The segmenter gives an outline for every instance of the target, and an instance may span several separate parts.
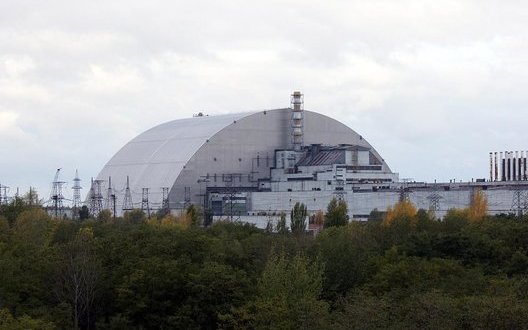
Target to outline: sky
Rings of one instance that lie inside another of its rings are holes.
[[[61,180],[67,181],[66,195],[71,194],[71,181],[77,168],[87,193],[89,182],[120,147],[140,133],[158,124],[202,112],[210,115],[288,107],[291,92],[298,89],[304,93],[305,109],[322,113],[342,121],[367,139],[400,177],[423,181],[469,180],[489,177],[489,151],[527,150],[528,98],[528,1],[446,0],[348,0],[310,1],[276,0],[258,1],[244,0],[144,1],[0,0],[0,184],[10,187],[10,195],[19,187],[23,193],[33,185],[44,199],[49,196],[50,184],[57,168],[62,168]]]

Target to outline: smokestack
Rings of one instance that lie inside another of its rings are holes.
[[[499,181],[505,181],[505,162],[503,152],[500,152],[500,165],[499,163],[500,169],[500,177]]]
[[[526,174],[526,159],[528,156],[528,152],[524,152],[523,150],[523,157],[522,155],[523,161],[523,180],[524,180],[528,179],[526,177],[527,172]]]
[[[490,163],[489,161],[490,170],[490,177],[489,175],[490,181],[494,181],[493,178],[493,153],[491,152],[489,153],[490,157]]]
[[[291,110],[292,108],[291,117],[291,138],[293,149],[297,151],[300,151],[303,145],[304,133],[304,122],[303,124],[304,116],[304,98],[300,91],[294,91],[291,97]]]
[[[494,154],[495,163],[494,166],[494,178],[495,180],[493,181],[497,181],[499,180],[498,175],[498,154],[496,151]]]
[[[513,152],[511,151],[509,151],[508,154],[508,175],[507,180],[510,181],[512,180],[513,164],[512,163]]]

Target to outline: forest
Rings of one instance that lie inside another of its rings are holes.
[[[244,223],[220,221],[206,227],[200,224],[200,210],[192,208],[178,216],[160,213],[149,218],[139,209],[114,219],[108,211],[77,221],[53,218],[41,207],[21,197],[0,208],[0,329],[461,329],[528,329],[528,221],[513,215],[486,216],[486,201],[477,193],[474,201],[468,209],[450,210],[441,221],[430,211],[416,209],[411,203],[404,200],[385,212],[373,212],[368,222],[347,222],[346,204],[333,200],[319,216],[325,227],[316,235],[307,232],[296,222],[306,210],[299,204],[292,212],[292,228],[268,226],[266,231]]]

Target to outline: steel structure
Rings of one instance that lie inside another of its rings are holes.
[[[302,95],[294,93],[292,97],[292,108],[286,108],[247,113],[243,113],[212,116],[200,116],[172,121],[155,127],[141,134],[122,147],[103,168],[97,177],[101,181],[111,176],[113,184],[117,186],[129,186],[124,192],[116,191],[118,200],[123,200],[122,210],[132,209],[131,199],[141,200],[143,187],[151,187],[149,194],[149,204],[162,207],[165,199],[170,200],[170,209],[182,209],[191,203],[203,205],[205,198],[203,179],[208,180],[205,189],[209,191],[226,189],[238,191],[258,189],[260,180],[269,176],[270,168],[274,166],[274,156],[277,149],[295,149],[314,144],[333,145],[346,144],[359,146],[371,151],[373,157],[379,161],[383,173],[392,173],[389,167],[367,140],[345,125],[338,121],[321,114],[303,109]],[[300,128],[303,135],[294,135],[302,138],[293,141],[292,128]],[[169,187],[166,199],[161,187]],[[239,173],[230,184],[231,173]],[[295,115],[302,110],[301,116]]]
[[[103,209],[103,203],[102,184],[106,181],[102,180],[93,180],[92,178],[92,181],[90,193],[90,205],[89,209],[91,214],[96,218]]]
[[[72,218],[77,219],[79,218],[79,211],[81,207],[82,203],[81,198],[81,188],[82,190],[81,183],[80,185],[81,180],[79,177],[78,170],[76,170],[75,174],[75,178],[73,179],[73,183],[74,183],[72,188],[73,192],[72,209]]]
[[[50,197],[50,201],[52,202],[55,217],[62,216],[63,209],[64,205],[63,206],[64,197],[62,191],[64,186],[66,182],[62,181],[59,181],[59,179],[61,168],[59,168],[56,172],[52,186]]]

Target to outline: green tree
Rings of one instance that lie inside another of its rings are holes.
[[[325,227],[340,226],[345,226],[348,222],[348,215],[347,217],[348,208],[346,203],[343,199],[338,201],[334,196],[327,206],[327,212],[325,216]]]
[[[187,216],[189,216],[191,220],[191,225],[194,226],[199,226],[203,215],[201,211],[200,207],[193,204],[192,204],[187,207],[186,212]]]
[[[112,220],[112,211],[108,210],[109,209],[105,209],[100,212],[99,213],[96,220],[104,222],[108,222]]]
[[[292,210],[290,214],[291,223],[291,227],[292,233],[297,234],[304,233],[306,227],[307,207],[302,203],[297,202]]]
[[[0,330],[24,330],[31,329],[48,330],[52,330],[57,329],[53,323],[39,319],[35,319],[25,315],[16,319],[7,309],[0,309]]]
[[[144,212],[140,209],[134,209],[132,210],[124,213],[124,220],[130,223],[135,224],[144,223],[146,220],[146,216]]]
[[[70,305],[71,307],[73,323],[75,329],[81,328],[90,328],[94,321],[91,317],[96,296],[96,289],[101,276],[102,269],[99,261],[95,253],[94,240],[94,234],[92,228],[81,228],[73,240],[61,248],[57,270],[55,292],[59,300]]]
[[[81,220],[85,220],[90,218],[90,214],[89,209],[86,205],[83,205],[79,211],[79,219]]]
[[[228,323],[225,327],[232,328],[275,329],[324,329],[328,327],[328,304],[319,298],[322,290],[323,265],[316,260],[312,262],[306,257],[297,255],[290,259],[285,253],[271,255],[258,281],[256,298],[243,307],[235,310],[230,317],[223,317],[224,322]]]
[[[286,222],[286,215],[283,211],[280,215],[280,219],[277,224],[276,229],[276,231],[280,234],[284,234],[288,233],[288,228]]]

